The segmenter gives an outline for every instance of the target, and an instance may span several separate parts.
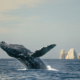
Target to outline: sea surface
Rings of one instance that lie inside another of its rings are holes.
[[[0,59],[0,80],[80,80],[80,60],[66,60],[52,59],[42,59],[47,66],[48,68],[48,70],[36,69],[27,69],[27,71],[24,67],[18,60],[14,59]]]

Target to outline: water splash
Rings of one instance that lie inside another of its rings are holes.
[[[49,65],[47,65],[48,70],[59,71],[56,69],[50,67],[52,66]]]
[[[28,70],[25,68],[23,69],[16,69],[19,70]]]
[[[48,70],[56,71],[60,71],[58,70],[53,68],[49,65],[47,65]],[[19,70],[29,70],[25,68],[23,69],[16,69]]]

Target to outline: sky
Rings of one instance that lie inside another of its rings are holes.
[[[54,48],[43,56],[40,58],[49,59],[58,59],[60,55],[61,50],[64,49],[67,53],[73,47],[78,55],[80,51],[80,0],[0,0],[0,42],[3,41],[7,42],[5,43],[16,44],[21,44],[25,46],[27,48],[34,52],[36,50],[48,45],[52,44],[56,44],[56,47]],[[10,58],[1,48],[0,50],[0,58]]]

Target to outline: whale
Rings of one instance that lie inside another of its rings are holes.
[[[3,41],[1,42],[0,43],[0,48],[6,52],[10,57],[13,57],[20,61],[22,63],[26,69],[47,69],[47,67],[45,63],[40,59],[40,57],[47,53],[49,51],[56,46],[56,44],[52,44],[45,47],[41,47],[43,48],[37,50],[34,52],[31,51],[22,45],[16,44],[9,44]]]

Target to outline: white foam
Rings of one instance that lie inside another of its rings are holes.
[[[25,68],[23,69],[16,69],[19,70],[28,70]]]
[[[48,70],[59,71],[57,69],[51,68],[51,66],[49,65],[47,66]]]
[[[59,70],[52,68],[51,67],[50,65],[47,65],[48,70],[57,71]],[[25,68],[23,69],[16,69],[19,70],[28,70]]]

